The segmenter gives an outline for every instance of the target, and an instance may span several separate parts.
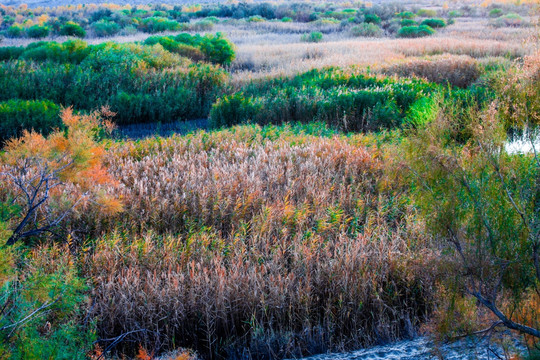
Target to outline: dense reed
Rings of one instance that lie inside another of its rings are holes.
[[[91,312],[98,320],[98,329],[102,337],[116,336],[125,332],[144,329],[132,338],[149,349],[164,350],[179,346],[190,346],[209,358],[269,358],[297,356],[329,350],[347,349],[411,336],[429,310],[433,275],[425,268],[435,254],[427,248],[428,240],[411,220],[414,215],[400,196],[400,189],[385,187],[380,156],[376,147],[364,147],[361,143],[375,144],[373,140],[359,136],[350,138],[310,136],[290,127],[279,128],[250,126],[212,133],[124,143],[111,148],[108,165],[114,175],[122,184],[119,196],[124,200],[126,212],[115,220],[117,230],[98,240],[93,251],[86,256],[84,272],[93,282],[93,304]]]

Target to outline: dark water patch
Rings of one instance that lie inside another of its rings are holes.
[[[200,130],[204,130],[208,129],[208,119],[195,119],[197,120],[179,121],[168,123],[143,123],[124,125],[120,125],[114,132],[114,137],[121,139],[140,139],[157,136],[166,137],[175,134],[183,135]]]

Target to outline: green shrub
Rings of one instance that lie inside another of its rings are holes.
[[[403,27],[408,26],[416,26],[418,25],[416,21],[411,19],[403,19],[400,21],[400,25]]]
[[[5,141],[11,138],[17,137],[21,135],[23,130],[34,130],[46,135],[53,129],[62,125],[59,115],[59,107],[51,101],[30,101],[14,99],[8,101],[0,102],[0,145]]]
[[[417,15],[410,11],[404,11],[397,14],[395,15],[398,17],[404,19],[414,19],[416,16]]]
[[[7,30],[7,36],[10,37],[15,38],[24,36],[25,32],[25,29],[19,24],[12,24]]]
[[[366,23],[375,24],[380,24],[381,22],[381,20],[379,16],[375,14],[367,13],[369,14],[365,14],[364,18],[364,22]]]
[[[34,25],[30,27],[29,27],[26,31],[27,36],[31,38],[44,38],[48,36],[50,31],[48,27],[46,26]]]
[[[97,22],[96,22],[91,25],[92,29],[97,37],[107,37],[115,35],[120,31],[120,26],[114,22],[113,22],[106,20],[101,20]]]
[[[78,24],[74,22],[70,21],[67,22],[67,23],[60,28],[60,34],[66,36],[73,36],[81,38],[84,38],[86,35],[86,31]]]
[[[462,15],[461,11],[453,10],[448,12],[448,17],[450,18],[454,18],[461,17]]]
[[[382,33],[382,29],[378,26],[374,24],[370,23],[363,23],[359,25],[351,28],[351,34],[356,37],[376,37],[381,35]]]
[[[418,26],[407,26],[403,27],[399,30],[398,35],[399,37],[403,37],[414,38],[428,36],[434,34],[435,34],[435,30],[429,26],[425,25],[422,25]]]
[[[284,17],[280,20],[283,22],[293,22],[293,19],[290,17]]]
[[[430,27],[433,28],[442,28],[446,26],[446,24],[444,20],[439,18],[429,18],[431,19],[426,19],[421,22],[421,25],[425,25]]]
[[[90,111],[108,104],[114,112],[119,113],[114,119],[120,123],[149,122],[159,121],[163,122],[206,117],[212,104],[221,90],[226,79],[226,73],[218,67],[204,63],[194,64],[174,53],[166,50],[159,43],[154,45],[105,43],[88,46],[83,41],[73,41],[63,44],[44,42],[33,44],[25,49],[19,58],[33,61],[12,60],[0,63],[0,101],[18,98],[26,100],[41,100],[46,99],[65,106],[72,106],[76,109]],[[224,62],[229,61],[235,56],[227,40],[217,36],[193,36],[186,34],[194,42],[207,59]],[[183,50],[178,46],[177,51]]]
[[[234,60],[235,56],[234,45],[220,33],[213,34],[207,34],[203,36],[197,35],[192,35],[185,33],[174,36],[151,36],[144,41],[144,45],[154,45],[159,43],[168,51],[190,58],[196,61],[204,60],[223,65],[228,65]]]
[[[203,19],[205,21],[209,21],[215,24],[218,24],[220,21],[217,17],[213,16],[209,16]]]
[[[421,17],[433,17],[437,15],[437,11],[432,9],[421,9],[417,11],[417,15]]]
[[[262,125],[289,122],[310,123],[314,121],[324,122],[336,129],[348,131],[372,131],[400,126],[405,120],[409,110],[414,103],[434,90],[434,86],[420,80],[410,80],[399,82],[390,78],[378,78],[360,74],[356,75],[330,68],[321,70],[313,70],[290,79],[282,78],[254,82],[245,86],[238,92],[220,99],[213,105],[210,115],[211,125],[215,127],[229,126],[241,123],[252,122]]]
[[[95,340],[95,324],[91,321],[86,323],[82,321],[88,297],[85,292],[89,291],[84,279],[79,276],[67,248],[54,247],[43,247],[30,251],[11,250],[4,247],[0,250],[0,259],[2,266],[0,277],[0,297],[1,305],[5,312],[0,320],[0,351],[4,358],[17,359],[41,359],[82,360],[87,358],[87,352],[91,351]]]
[[[221,98],[214,104],[210,112],[211,124],[213,128],[217,128],[228,127],[243,123],[250,122],[255,119],[257,115],[262,109],[262,103],[257,103],[253,97],[246,97],[241,91],[232,95]]]
[[[262,17],[258,15],[254,15],[256,16],[252,16],[247,19],[247,22],[264,22],[267,20]]]
[[[311,42],[315,43],[320,42],[323,40],[323,34],[320,32],[310,32],[312,33],[302,35],[301,40],[303,42]]]
[[[429,9],[421,9],[417,11],[416,14],[417,15],[421,17],[433,17],[437,16],[437,10]]]
[[[214,27],[214,22],[206,20],[201,20],[197,22],[191,25],[190,25],[189,29],[195,31],[211,31]]]
[[[340,23],[340,21],[336,19],[330,18],[321,18],[314,21],[313,20],[313,24],[318,26],[331,25],[336,25]]]
[[[138,29],[144,32],[153,33],[169,31],[175,31],[180,29],[180,24],[176,21],[161,17],[151,17],[142,20],[139,24]]]
[[[502,9],[496,8],[495,8],[489,11],[489,17],[494,18],[495,18],[499,17],[503,15],[503,13]]]
[[[225,38],[223,37],[222,33],[216,33],[216,35],[206,34],[200,41],[200,48],[203,53],[208,61],[218,64],[225,65],[229,65],[235,58],[234,44]]]
[[[510,13],[503,16],[501,16],[495,19],[491,24],[496,27],[514,27],[529,26],[529,23],[522,17],[518,14],[514,13]]]
[[[24,52],[24,48],[22,47],[8,46],[10,47],[0,47],[0,61],[15,59],[19,58],[22,53]]]

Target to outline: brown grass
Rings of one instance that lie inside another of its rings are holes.
[[[121,195],[128,210],[116,223],[141,235],[118,231],[100,238],[92,254],[86,256],[84,274],[94,282],[92,315],[97,317],[101,336],[109,337],[144,328],[133,340],[156,352],[179,346],[192,346],[205,357],[249,355],[262,358],[297,356],[330,350],[350,349],[411,335],[429,310],[432,281],[426,266],[435,255],[426,248],[427,240],[412,220],[413,214],[399,200],[399,189],[386,188],[377,149],[364,147],[365,137],[325,138],[295,134],[290,130],[264,134],[256,127],[240,127],[218,133],[126,143],[112,150],[109,166],[124,185]]]
[[[479,62],[469,56],[463,55],[444,55],[426,59],[409,59],[389,66],[382,69],[381,72],[388,75],[397,75],[401,77],[418,77],[423,78],[431,82],[442,84],[450,84],[454,86],[465,88],[474,83],[481,75],[481,71]]]

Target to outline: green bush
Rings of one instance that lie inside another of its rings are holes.
[[[429,26],[425,25],[422,25],[418,26],[407,26],[403,27],[399,30],[398,35],[399,37],[403,37],[414,38],[428,36],[434,34],[435,34],[435,30]]]
[[[59,114],[59,106],[50,101],[30,101],[15,99],[8,101],[0,102],[0,145],[8,139],[20,136],[24,130],[34,130],[43,134],[48,134],[52,129],[60,127],[62,124]]]
[[[437,15],[437,11],[432,9],[421,9],[417,11],[417,16],[422,17],[434,17]]]
[[[191,35],[187,33],[183,33],[176,36],[154,36],[147,38],[144,42],[145,45],[154,45],[160,43],[166,50],[192,59],[196,61],[201,60],[206,60],[210,62],[222,65],[228,65],[235,59],[235,52],[234,45],[224,37],[222,33],[201,35]]]
[[[252,97],[247,97],[241,92],[218,99],[212,108],[210,114],[212,126],[215,128],[230,127],[239,124],[249,122],[256,119],[257,114],[262,110],[262,103],[258,102]]]
[[[359,25],[351,28],[351,34],[356,37],[376,37],[381,35],[382,33],[382,29],[378,26],[374,24],[370,23],[363,23]]]
[[[166,18],[160,17],[151,17],[142,20],[139,24],[138,29],[144,32],[153,33],[169,31],[175,31],[180,29],[180,23],[174,20],[170,20]]]
[[[204,54],[207,60],[214,63],[224,65],[229,65],[235,58],[234,44],[228,40],[220,33],[216,33],[216,35],[207,34],[200,39],[199,47]]]
[[[461,17],[462,15],[461,11],[453,10],[448,12],[448,17],[451,18]]]
[[[6,61],[0,64],[0,101],[18,98],[26,100],[48,100],[64,106],[72,106],[76,109],[90,111],[108,104],[114,112],[118,113],[115,119],[118,123],[160,122],[207,117],[212,104],[221,90],[226,79],[226,73],[221,68],[203,63],[195,64],[173,52],[168,52],[159,42],[153,45],[105,43],[88,46],[79,40],[60,44],[52,42],[35,43],[27,47],[17,60]],[[183,38],[189,38],[206,59],[223,62],[230,61],[234,56],[230,43],[219,35],[192,36],[186,33]],[[179,52],[186,49],[183,44],[175,49]]]
[[[290,17],[284,17],[280,20],[283,22],[293,22],[293,19]]]
[[[258,15],[253,16],[249,17],[246,21],[249,22],[264,22],[267,20],[262,17]]]
[[[416,21],[411,19],[403,19],[400,21],[400,25],[403,27],[408,26],[416,26],[418,25]]]
[[[76,267],[66,254],[67,249],[53,246],[49,248],[39,248],[33,251],[24,251],[1,248],[0,253],[1,268],[0,281],[0,305],[5,312],[0,319],[0,352],[3,358],[16,359],[39,359],[82,360],[87,358],[87,352],[91,351],[95,340],[95,323],[82,321],[88,297],[86,294],[88,290],[85,280],[78,275]]]
[[[496,8],[495,8],[489,11],[489,17],[494,18],[495,18],[499,17],[503,15],[503,13],[502,9]]]
[[[364,18],[364,22],[366,23],[375,24],[380,24],[381,22],[381,20],[379,16],[375,14],[367,13],[369,14],[365,14]]]
[[[50,31],[48,27],[46,26],[34,25],[30,27],[29,27],[26,31],[27,36],[31,38],[44,38],[48,36]]]
[[[19,24],[12,24],[7,30],[7,36],[10,37],[15,38],[24,36],[25,32],[25,29]]]
[[[529,23],[522,17],[518,14],[514,13],[510,13],[503,16],[501,16],[495,19],[491,24],[496,27],[514,27],[529,26]]]
[[[74,22],[68,21],[67,23],[60,28],[60,34],[66,36],[73,36],[81,38],[84,38],[86,35],[86,31],[78,24]]]
[[[312,33],[302,35],[301,40],[303,42],[311,42],[315,43],[320,42],[323,40],[323,34],[320,32],[310,32]]]
[[[390,78],[378,78],[360,74],[356,75],[330,68],[321,70],[314,70],[289,79],[283,78],[254,82],[245,86],[238,92],[220,99],[213,106],[209,118],[213,127],[221,127],[250,122],[262,125],[289,122],[310,123],[314,121],[324,122],[337,129],[347,131],[374,131],[382,129],[390,129],[401,125],[409,114],[409,110],[418,100],[431,94],[436,87],[423,81],[415,80],[398,81]]]
[[[421,22],[421,25],[425,25],[430,27],[433,28],[442,28],[446,26],[446,24],[444,20],[439,18],[429,18],[431,19],[426,19]]]
[[[107,37],[115,35],[120,31],[120,26],[114,22],[113,22],[106,20],[101,20],[97,22],[96,22],[91,25],[92,29],[97,37]]]
[[[189,26],[188,30],[187,28],[186,30],[199,31],[211,31],[214,27],[214,22],[207,20],[201,20]]]
[[[7,46],[9,47],[0,47],[0,61],[15,59],[19,58],[23,53],[25,49],[22,47]]]
[[[397,14],[395,15],[398,17],[404,19],[414,19],[416,16],[417,15],[410,11],[404,11]]]

